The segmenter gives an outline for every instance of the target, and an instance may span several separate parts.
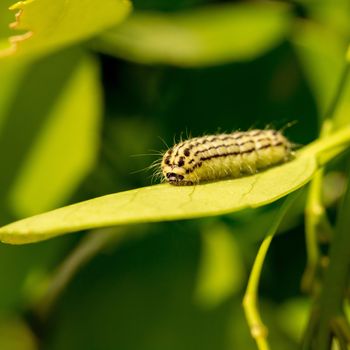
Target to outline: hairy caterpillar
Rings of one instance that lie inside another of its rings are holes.
[[[175,145],[166,152],[162,158],[161,167],[162,174],[165,180],[171,184],[176,185],[191,185],[206,181],[211,181],[226,178],[235,178],[255,173],[262,169],[290,160],[292,156],[292,145],[288,140],[281,132],[273,130],[253,130],[249,131],[198,137],[181,142]]]

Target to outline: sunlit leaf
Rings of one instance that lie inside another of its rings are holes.
[[[204,8],[194,11],[175,14],[145,13],[137,12],[131,16],[119,26],[102,34],[96,43],[97,48],[110,54],[143,63],[162,63],[189,66],[200,66],[228,62],[234,60],[242,60],[251,59],[262,54],[281,41],[289,30],[290,22],[290,14],[287,7],[277,3],[266,3],[262,4],[256,3],[246,3],[244,4],[225,5]]]
[[[54,207],[58,203],[62,203],[73,191],[90,169],[94,161],[97,149],[99,123],[101,115],[101,97],[97,62],[88,56],[80,61],[61,94],[55,102],[47,117],[47,121],[27,157],[10,195],[10,202],[18,215],[32,215]],[[45,184],[45,189],[43,192],[43,184]]]
[[[98,2],[91,0],[69,0],[71,1],[59,0],[52,1],[46,0],[25,0],[15,4],[10,8],[16,12],[15,20],[11,26],[13,29],[24,30],[27,32],[16,35],[16,33],[9,38],[12,47],[0,53],[0,55],[42,54],[50,52],[78,41],[84,40],[92,36],[109,27],[117,24],[125,18],[130,11],[131,8],[129,0],[101,0]]]
[[[6,9],[13,4],[13,0],[2,0],[0,6],[0,51],[4,49],[5,49],[9,48],[10,44],[7,38],[11,35],[11,30],[9,27],[9,23],[13,21],[13,15],[11,12]]]
[[[68,51],[48,57],[22,69],[22,74],[15,91],[9,92],[5,95],[4,113],[0,129],[0,161],[6,172],[0,172],[1,214],[9,210],[18,217],[33,215],[56,207],[64,202],[91,168],[97,150],[99,126],[101,114],[101,98],[98,67],[95,60],[79,51]],[[9,82],[16,83],[16,75],[12,70],[6,70],[3,76],[10,75]]]
[[[173,186],[169,184],[156,185],[113,194],[96,198],[25,219],[21,220],[0,228],[0,238],[3,242],[17,244],[35,242],[66,233],[99,227],[140,223],[187,219],[225,214],[248,208],[255,208],[272,202],[296,190],[306,184],[312,177],[318,167],[316,157],[332,147],[338,150],[332,153],[332,158],[346,148],[350,141],[350,128],[348,127],[335,133],[328,138],[317,140],[301,150],[294,160],[254,175],[193,186]],[[324,162],[331,159],[323,157],[319,161]]]
[[[27,243],[41,240],[65,233],[97,227],[181,219],[186,219],[223,214],[251,207],[257,207],[271,202],[299,188],[309,181],[317,167],[314,158],[304,156],[256,175],[195,186],[177,187],[165,184],[141,188],[100,197],[16,222],[0,229],[0,237],[3,242],[16,243]]]

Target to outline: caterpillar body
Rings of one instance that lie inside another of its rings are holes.
[[[256,173],[261,170],[277,164],[285,162],[291,159],[293,154],[291,142],[280,132],[275,130],[252,130],[243,132],[239,131],[228,134],[213,135],[193,138],[179,143],[170,148],[163,156],[161,164],[161,169],[164,179],[172,185],[191,185],[206,181],[213,181],[225,178],[236,178]]]

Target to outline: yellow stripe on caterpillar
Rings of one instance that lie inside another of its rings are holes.
[[[288,140],[281,132],[274,130],[252,130],[250,131],[206,136],[193,138],[176,144],[165,153],[162,159],[161,165],[161,169],[164,179],[171,184],[176,185],[191,185],[206,181],[213,181],[226,178],[236,178],[253,174],[261,170],[287,161],[291,159],[293,154],[292,149],[292,145]]]

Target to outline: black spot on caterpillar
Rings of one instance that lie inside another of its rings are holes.
[[[171,184],[176,185],[191,185],[206,181],[213,181],[225,178],[236,178],[253,174],[259,171],[267,168],[287,161],[291,159],[293,154],[292,149],[292,145],[288,140],[281,132],[273,130],[252,130],[244,132],[236,132],[229,134],[224,134],[198,137],[181,142],[175,145],[164,154],[161,164],[161,169],[164,179]]]

